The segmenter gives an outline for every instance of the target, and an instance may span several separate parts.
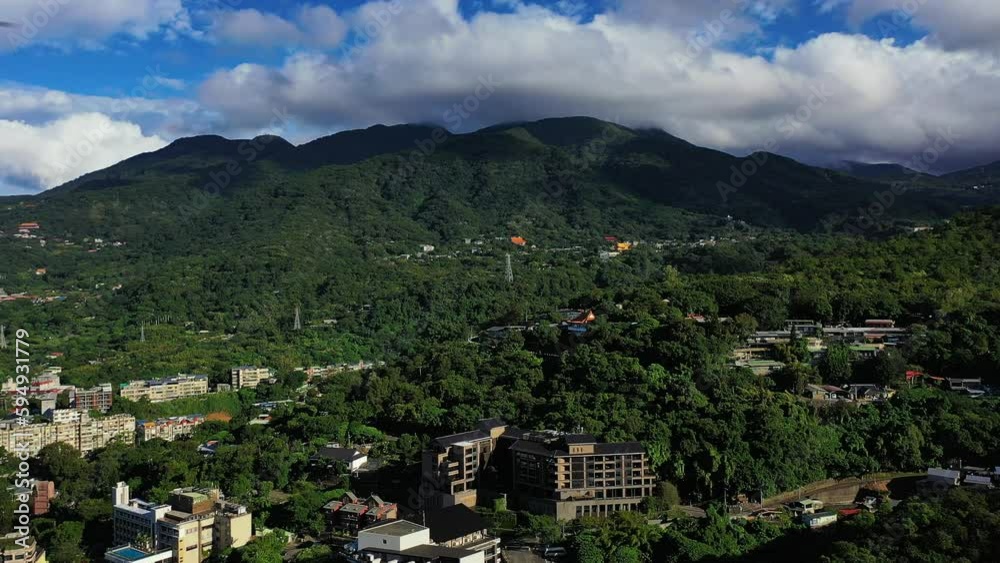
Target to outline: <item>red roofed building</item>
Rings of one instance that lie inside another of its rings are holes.
[[[515,236],[510,239],[513,244],[521,247],[526,246],[527,242],[523,237],[517,236]]]
[[[329,503],[322,508],[327,512],[329,523],[335,528],[352,532],[356,532],[373,524],[397,518],[397,504],[384,502],[379,496],[373,495],[366,499],[360,499],[351,492],[347,492],[338,500]]]
[[[588,310],[580,312],[580,314],[566,321],[570,324],[588,324],[596,321],[596,316],[593,310]]]

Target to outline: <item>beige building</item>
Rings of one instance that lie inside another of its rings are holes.
[[[45,551],[39,547],[33,537],[29,536],[23,536],[16,532],[0,537],[0,560],[4,563],[47,563]]]
[[[231,369],[231,389],[236,390],[243,388],[256,388],[261,382],[269,380],[274,376],[269,368],[261,368],[254,366],[239,366]]]
[[[203,375],[186,375],[182,374],[175,377],[151,380],[136,380],[121,385],[120,392],[122,398],[134,401],[138,401],[145,397],[152,403],[162,402],[177,399],[202,395],[208,393],[208,377]]]
[[[547,514],[563,520],[586,516],[603,516],[619,511],[637,510],[642,500],[652,494],[656,479],[648,465],[647,455],[641,443],[599,443],[593,436],[585,434],[569,434],[551,431],[525,431],[511,427],[498,420],[481,421],[478,430],[435,439],[423,456],[422,498],[429,509],[463,504],[472,508],[478,503],[478,490],[507,491],[517,507],[539,514]]]
[[[435,493],[425,499],[426,504],[433,509],[463,504],[471,508],[477,505],[477,482],[480,470],[488,464],[500,438],[506,430],[506,425],[498,421],[481,421],[479,429],[473,431],[437,438],[433,441],[429,450],[424,451],[422,462],[424,481],[423,490],[432,489]]]
[[[172,491],[167,504],[156,505],[137,499],[129,499],[129,487],[121,482],[114,488],[114,544],[125,546],[146,542],[149,549],[172,551],[174,563],[200,563],[208,558],[212,551],[242,547],[248,543],[252,536],[252,515],[244,506],[226,501],[218,489],[183,488]]]
[[[61,422],[31,424],[22,426],[15,421],[0,421],[0,446],[11,452],[27,451],[29,455],[36,456],[43,447],[58,442],[63,442],[86,454],[96,449],[105,447],[117,439],[127,444],[134,444],[136,423],[133,416],[125,414],[94,418],[83,412],[69,411],[74,414],[60,414],[57,419]]]
[[[136,430],[138,442],[144,442],[153,439],[162,439],[166,441],[171,441],[191,435],[196,427],[204,423],[205,417],[200,415],[183,416],[166,418],[149,421],[138,421]]]

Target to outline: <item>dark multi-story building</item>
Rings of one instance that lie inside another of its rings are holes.
[[[646,451],[640,443],[600,443],[592,435],[542,431],[532,432],[510,427],[498,420],[484,420],[477,430],[435,439],[423,458],[423,496],[427,507],[434,508],[463,504],[472,508],[479,501],[478,492],[484,488],[508,492],[516,507],[563,520],[592,515],[606,515],[619,511],[636,510],[643,499],[653,493],[655,477],[649,468]]]
[[[643,499],[653,494],[655,477],[649,468],[645,448],[639,443],[599,443],[593,436],[585,434],[570,434],[560,435],[550,432],[526,433],[510,447],[513,480],[512,491],[521,507],[535,513],[546,514],[565,520],[586,516],[606,516],[614,512],[637,510]]]

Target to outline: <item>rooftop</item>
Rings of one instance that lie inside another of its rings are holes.
[[[489,529],[488,525],[479,514],[461,503],[443,509],[428,511],[425,516],[427,525],[430,529],[431,538],[434,542],[444,543]]]
[[[426,527],[404,520],[394,520],[381,524],[377,524],[365,529],[360,533],[368,533],[393,536],[401,537],[426,530]]]

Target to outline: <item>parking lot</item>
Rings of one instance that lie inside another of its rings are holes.
[[[517,551],[513,550],[509,551],[504,550],[503,553],[504,560],[508,563],[544,563],[545,560],[535,553],[528,551]]]

